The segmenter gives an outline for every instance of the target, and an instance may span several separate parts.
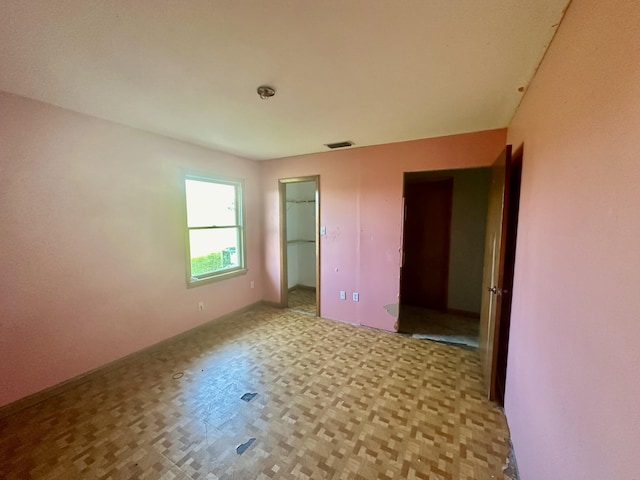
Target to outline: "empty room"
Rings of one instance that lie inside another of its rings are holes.
[[[640,2],[627,0],[451,1],[331,0],[323,1],[167,0],[134,2],[2,0],[0,20],[0,479],[477,479],[638,479],[640,432],[640,347],[640,248]]]

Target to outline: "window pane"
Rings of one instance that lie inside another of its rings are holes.
[[[192,276],[199,276],[204,274],[240,267],[238,237],[239,228],[224,228],[222,229],[192,230],[189,233],[191,261],[191,271]]]
[[[187,179],[185,182],[186,190],[187,214],[188,227],[219,226],[237,225],[236,204],[236,187],[232,185]]]

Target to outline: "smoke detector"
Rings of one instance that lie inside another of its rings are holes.
[[[274,96],[276,92],[275,89],[269,86],[263,85],[264,86],[259,86],[257,89],[257,93],[262,100],[265,100]]]

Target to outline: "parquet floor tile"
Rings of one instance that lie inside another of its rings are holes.
[[[399,332],[411,334],[417,337],[454,345],[461,345],[474,348],[478,348],[480,319],[421,307],[403,305],[400,307]]]
[[[507,479],[502,472],[508,453],[508,432],[503,414],[483,396],[478,352],[330,321],[289,310],[262,307],[213,323],[188,336],[140,356],[125,366],[90,376],[86,382],[51,399],[0,420],[0,479],[175,479],[180,480],[257,479]],[[251,439],[256,440],[240,455],[235,448]],[[246,393],[258,394],[248,402],[240,398]]]
[[[304,288],[297,287],[289,292],[288,299],[288,307],[292,309],[313,315],[316,315],[316,294],[315,290],[303,287]]]

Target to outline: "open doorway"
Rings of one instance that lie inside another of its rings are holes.
[[[491,174],[489,167],[446,171],[406,173],[404,179],[403,265],[401,270],[399,331],[418,337],[450,344],[477,348],[479,339],[479,322],[482,298],[482,282],[486,220]]]
[[[319,263],[318,222],[319,214],[318,176],[285,179],[279,179],[281,212],[281,256],[282,260],[281,271],[281,303],[283,307],[293,309],[303,313],[320,316],[319,299]]]

